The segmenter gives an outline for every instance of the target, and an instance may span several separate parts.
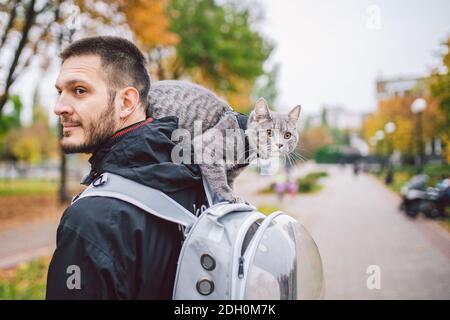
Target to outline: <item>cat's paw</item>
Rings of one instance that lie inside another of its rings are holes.
[[[228,196],[222,200],[225,201],[226,201],[230,203],[248,203],[245,200],[237,196],[233,195],[230,195]]]

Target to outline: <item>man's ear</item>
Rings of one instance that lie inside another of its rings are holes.
[[[140,95],[137,89],[133,87],[127,87],[123,89],[122,89],[120,93],[120,108],[119,110],[120,114],[120,118],[126,118],[132,114],[136,109],[139,105],[140,99]]]

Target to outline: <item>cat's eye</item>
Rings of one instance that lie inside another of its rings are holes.
[[[273,131],[271,129],[267,129],[267,135],[268,137],[272,137]]]
[[[286,139],[290,139],[292,135],[290,132],[286,132],[284,135],[285,140]]]

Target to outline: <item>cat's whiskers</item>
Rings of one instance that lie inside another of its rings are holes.
[[[300,155],[291,155],[291,157],[297,161],[298,160],[299,160],[304,163],[305,162],[306,162],[309,160],[305,158]]]
[[[308,156],[312,156],[312,151],[300,145],[298,146],[297,146],[296,150],[298,150],[302,152],[303,153]]]
[[[294,165],[293,160],[292,162],[292,158],[291,160],[289,153],[288,155],[287,153],[286,158],[288,161],[291,167],[295,166]]]
[[[302,162],[306,162],[307,160],[307,159],[303,157],[303,156],[298,153],[294,151],[288,154],[288,158],[294,162],[294,163],[298,160],[300,160]]]

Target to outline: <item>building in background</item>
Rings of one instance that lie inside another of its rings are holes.
[[[361,128],[365,115],[363,114],[348,110],[341,106],[336,106],[324,105],[320,113],[318,114],[309,115],[307,119],[306,119],[308,127],[315,127],[325,125],[331,128],[336,128],[342,130],[348,129],[351,130],[358,130]]]
[[[424,77],[414,77],[408,76],[410,77],[381,78],[377,78],[376,85],[377,100],[380,101],[393,97],[411,95],[423,95],[425,92],[425,87],[422,83],[427,79]]]

